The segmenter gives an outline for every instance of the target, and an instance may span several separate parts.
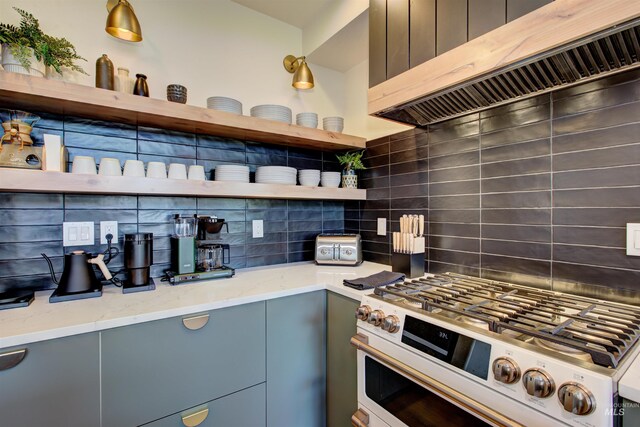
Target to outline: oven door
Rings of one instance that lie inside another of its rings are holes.
[[[511,406],[511,411],[518,405],[498,393],[489,400],[495,400],[497,409],[472,399],[441,381],[426,375],[409,364],[389,355],[392,351],[381,351],[379,347],[396,346],[374,336],[370,337],[374,345],[370,345],[368,337],[360,333],[351,339],[351,343],[358,349],[358,401],[361,411],[385,423],[359,424],[352,419],[352,425],[373,427],[379,425],[398,427],[462,426],[466,427],[483,426],[521,426],[526,425],[505,415],[505,405]],[[558,424],[544,416],[532,425],[542,422],[549,426]],[[456,374],[449,371],[447,375],[452,379]],[[398,349],[400,355],[405,349]],[[524,409],[525,414],[531,410]],[[531,413],[525,416],[530,419]]]

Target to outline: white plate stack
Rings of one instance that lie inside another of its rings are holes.
[[[292,122],[292,111],[288,107],[279,105],[259,105],[251,108],[250,112],[251,116],[269,120],[277,121],[289,124],[293,123]]]
[[[242,115],[242,104],[238,101],[232,98],[217,96],[207,98],[207,108]]]
[[[296,124],[300,126],[311,128],[317,128],[318,122],[318,117],[316,113],[310,112],[304,112],[296,114]]]
[[[341,117],[324,117],[323,120],[323,129],[328,131],[337,132],[342,132],[344,125],[344,119]]]
[[[320,170],[298,170],[298,178],[300,185],[304,186],[317,187],[319,184],[321,175]]]
[[[296,180],[297,170],[291,167],[277,166],[261,166],[256,169],[255,179],[256,183],[280,184],[291,185],[296,185]]]
[[[340,184],[341,178],[341,172],[322,172],[321,177],[321,183],[322,187],[329,187],[338,188]]]
[[[244,165],[218,165],[215,169],[215,181],[222,181],[250,182],[249,174],[250,172],[249,167]]]

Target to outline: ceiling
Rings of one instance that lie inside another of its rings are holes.
[[[337,0],[231,0],[237,3],[281,21],[302,29],[305,27],[326,8]]]

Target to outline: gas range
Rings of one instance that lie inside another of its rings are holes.
[[[460,406],[476,405],[497,418],[478,416],[491,425],[531,425],[614,426],[617,421],[617,382],[640,352],[640,308],[578,296],[452,273],[445,273],[378,288],[370,295],[364,297],[357,313],[359,334],[351,341],[359,350],[359,401],[388,425],[411,426],[410,422],[389,414],[382,403],[367,393],[365,358],[374,358],[414,381],[434,381],[452,389],[470,401]],[[415,376],[402,371],[418,371]]]

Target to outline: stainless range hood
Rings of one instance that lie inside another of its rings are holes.
[[[640,66],[640,0],[557,0],[545,6],[369,89],[369,114],[413,125],[422,126],[533,96]]]

